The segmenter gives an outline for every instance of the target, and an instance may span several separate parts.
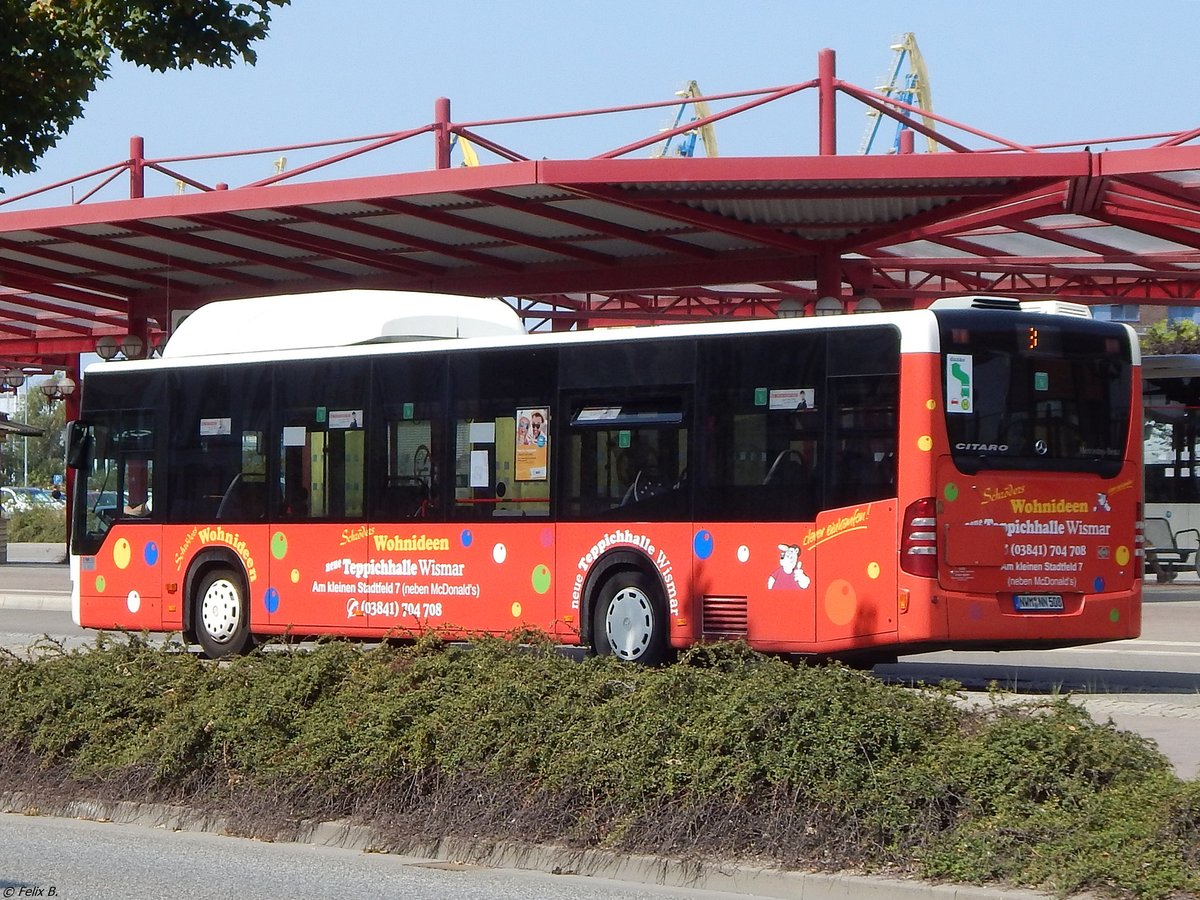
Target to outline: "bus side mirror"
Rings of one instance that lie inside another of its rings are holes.
[[[79,421],[74,421],[69,423],[67,427],[66,451],[66,463],[69,468],[77,470],[87,468],[92,442],[88,427]]]

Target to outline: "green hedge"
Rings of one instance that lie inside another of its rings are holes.
[[[600,658],[574,663],[540,647],[524,649],[493,639],[466,649],[427,641],[412,647],[365,650],[335,641],[308,652],[264,652],[219,664],[129,641],[102,640],[96,649],[5,661],[0,670],[0,788],[68,789],[78,795],[191,803],[229,813],[243,832],[277,837],[301,819],[347,817],[376,826],[382,848],[442,835],[551,842],[704,859],[747,859],[806,869],[874,871],[937,880],[1023,884],[1065,893],[1087,889],[1116,896],[1163,897],[1200,888],[1200,786],[1176,779],[1167,761],[1144,739],[1095,722],[1067,700],[969,710],[956,703],[950,686],[927,692],[883,685],[867,675],[840,666],[798,667],[729,644],[697,649],[669,668],[643,669]]]
[[[47,508],[34,508],[29,510],[14,513],[6,518],[8,541],[12,543],[34,542],[61,543],[66,541],[66,520],[64,511]]]

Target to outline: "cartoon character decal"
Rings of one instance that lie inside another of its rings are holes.
[[[778,548],[780,553],[779,566],[767,579],[767,589],[772,590],[796,590],[807,589],[811,582],[809,577],[805,572],[799,558],[801,551],[800,546],[793,544],[779,544]]]

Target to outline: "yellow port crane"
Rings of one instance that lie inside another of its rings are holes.
[[[651,157],[660,158],[668,156],[690,157],[694,156],[698,137],[702,143],[706,157],[714,157],[718,155],[716,135],[711,123],[707,123],[678,135],[672,135],[655,147]],[[696,81],[692,79],[684,89],[676,92],[676,96],[684,99],[669,130],[673,130],[686,122],[694,122],[708,117],[711,113],[707,101],[705,101]],[[676,138],[680,139],[673,147]]]
[[[876,88],[878,92],[916,106],[928,112],[933,112],[930,82],[927,68],[913,33],[904,33],[892,47],[893,57],[889,80]],[[880,112],[870,108],[866,114],[871,119],[860,149],[861,154],[870,153],[883,118]],[[899,152],[901,133],[908,127],[902,122],[898,122],[892,145],[891,152]],[[934,138],[927,136],[928,153],[937,152],[937,143]],[[932,129],[936,128],[936,122],[928,116],[922,116],[925,125]],[[908,71],[901,79],[901,73],[907,61]]]

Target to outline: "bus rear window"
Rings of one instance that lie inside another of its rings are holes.
[[[1001,469],[1095,472],[1110,477],[1116,474],[1125,458],[1131,407],[1131,375],[1129,343],[1123,328],[1089,320],[1047,322],[1042,316],[1001,313],[981,316],[977,313],[966,322],[951,314],[940,315],[944,404],[952,454],[959,469],[965,473]]]

